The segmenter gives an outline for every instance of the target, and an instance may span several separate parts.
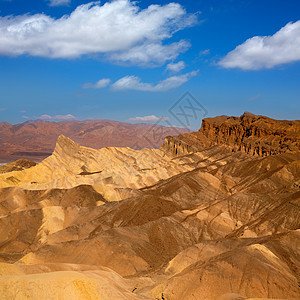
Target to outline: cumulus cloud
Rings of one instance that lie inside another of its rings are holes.
[[[76,117],[70,114],[64,115],[56,115],[52,116],[45,114],[42,115],[37,117],[34,117],[34,119],[43,120],[52,120],[56,121],[63,120],[72,120],[76,119]]]
[[[167,117],[162,117],[160,118],[154,115],[149,115],[151,116],[138,117],[130,118],[126,121],[133,122],[150,122],[165,121],[169,121],[169,118]]]
[[[49,3],[50,6],[61,6],[70,4],[71,0],[50,0]]]
[[[116,0],[107,2],[102,5],[98,2],[92,2],[79,6],[69,15],[56,19],[44,14],[25,15],[0,17],[0,55],[28,55],[52,58],[75,58],[84,55],[105,54],[108,58],[116,61],[146,64],[151,63],[163,63],[167,60],[176,58],[180,53],[188,49],[189,43],[185,41],[180,41],[165,45],[164,41],[172,37],[174,33],[187,27],[194,25],[197,21],[197,16],[187,13],[180,4],[172,3],[165,5],[151,5],[147,8],[141,10],[136,3],[129,0]]]
[[[190,43],[184,40],[180,40],[182,41],[177,42],[167,45],[163,45],[162,42],[147,42],[141,45],[136,46],[123,52],[110,54],[109,58],[114,61],[125,62],[129,62],[138,65],[146,65],[150,63],[148,62],[153,62],[155,64],[164,64],[166,61],[176,59],[180,53],[185,52],[190,47]]]
[[[155,85],[154,85],[150,83],[143,83],[139,77],[135,76],[126,76],[120,79],[113,84],[111,85],[112,89],[117,91],[126,90],[146,91],[153,92],[161,92],[176,88],[180,86],[189,80],[191,77],[196,76],[197,72],[198,71],[195,71],[181,75],[173,76],[159,82]]]
[[[239,68],[245,70],[255,70],[272,68],[278,65],[299,61],[300,59],[300,21],[293,23],[289,23],[273,35],[271,36],[256,36],[247,40],[247,41],[237,47],[232,51],[227,54],[224,58],[219,61],[219,65],[225,68]]]
[[[83,86],[82,87],[87,89],[88,88],[96,88],[98,89],[103,88],[109,85],[111,81],[109,78],[105,78],[100,80],[95,83],[87,83],[83,84]]]
[[[180,61],[176,63],[170,63],[166,66],[166,70],[168,70],[176,73],[180,71],[185,68],[185,63],[184,61]]]

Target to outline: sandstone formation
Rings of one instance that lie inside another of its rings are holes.
[[[10,163],[5,164],[1,166],[0,167],[0,174],[3,173],[5,173],[13,171],[19,171],[30,168],[31,167],[36,165],[36,163],[26,159],[21,159],[14,161]]]
[[[58,136],[62,134],[70,138],[81,145],[97,149],[108,146],[119,147],[131,147],[135,149],[150,148],[159,148],[165,137],[169,135],[177,135],[180,133],[188,132],[188,130],[180,128],[170,127],[163,122],[157,125],[151,124],[133,124],[108,120],[65,121],[59,122],[53,122],[37,120],[14,125],[4,122],[0,122],[0,162],[9,162],[21,158],[27,158],[38,162],[51,155],[55,146]]]
[[[209,118],[203,119],[201,129],[197,132],[183,134],[178,137],[167,137],[162,146],[163,149],[170,150],[173,155],[180,155],[192,152],[196,152],[201,149],[216,145],[226,146],[233,151],[241,151],[256,156],[267,156],[287,152],[300,150],[300,121],[279,121],[263,116],[259,116],[246,112],[240,117],[235,117],[221,116],[213,118]]]
[[[205,120],[199,132],[167,138],[160,149],[141,149],[108,147],[97,150],[81,146],[64,136],[59,136],[53,154],[35,166],[21,170],[9,170],[0,176],[0,299],[7,299],[149,299],[172,300],[209,299],[223,300],[234,299],[300,299],[300,151],[292,151],[297,144],[299,131],[287,133],[286,144],[274,142],[266,135],[232,138],[222,129],[218,137],[205,131]],[[254,145],[264,144],[274,147],[274,151],[255,155],[251,152],[238,150],[237,142]],[[224,128],[233,122],[221,116],[219,121],[210,122]],[[285,128],[285,122],[279,120],[278,127]],[[271,132],[275,131],[276,120],[272,120],[272,128]],[[241,116],[236,123],[242,122],[247,116]],[[259,117],[255,117],[256,121],[250,121],[258,126]]]

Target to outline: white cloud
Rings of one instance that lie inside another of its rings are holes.
[[[96,88],[98,89],[106,87],[110,84],[111,80],[107,78],[103,78],[105,79],[102,79],[93,84],[94,83],[87,83],[83,84],[82,88]]]
[[[98,1],[78,6],[70,15],[66,15],[58,19],[53,18],[44,14],[25,15],[0,17],[0,54],[16,56],[24,54],[51,58],[75,58],[83,55],[106,54],[108,58],[112,60],[146,64],[151,63],[163,63],[167,60],[176,58],[182,52],[187,50],[189,43],[185,41],[174,42],[173,44],[164,44],[163,41],[172,37],[174,33],[196,23],[198,18],[194,15],[188,14],[180,4],[172,3],[165,5],[151,5],[147,8],[142,10],[137,6],[137,2],[132,2],[128,0],[117,0],[108,2],[101,5]]]
[[[50,0],[49,3],[50,6],[61,6],[70,4],[71,0]]]
[[[185,68],[185,63],[184,61],[180,61],[176,63],[170,63],[166,66],[166,70],[168,70],[174,72],[178,72]]]
[[[170,119],[167,117],[162,117],[160,118],[154,115],[149,115],[151,116],[138,117],[130,118],[126,121],[133,122],[152,122],[163,121],[167,121]]]
[[[166,61],[176,59],[180,53],[185,52],[190,47],[190,43],[184,40],[180,40],[182,41],[172,43],[168,45],[164,45],[160,42],[154,41],[156,42],[145,43],[141,45],[136,46],[128,50],[124,51],[120,53],[114,53],[108,56],[110,59],[114,61],[124,62],[128,62],[139,65],[146,65],[150,62],[154,62],[156,64],[164,64]]]
[[[203,55],[209,55],[210,53],[210,49],[206,49],[199,52],[201,53],[198,54]]]
[[[196,76],[197,72],[198,71],[195,71],[181,75],[173,76],[159,82],[155,85],[154,85],[150,83],[143,83],[139,77],[135,76],[126,76],[120,79],[113,84],[111,85],[112,89],[117,91],[126,90],[146,91],[153,92],[161,92],[176,88],[180,86],[189,80],[191,77]]]
[[[44,114],[38,117],[34,117],[34,119],[45,120],[52,120],[56,121],[61,120],[73,120],[77,118],[70,114],[64,115],[56,115],[52,116],[45,114]]]
[[[272,68],[278,65],[299,61],[300,59],[300,21],[293,23],[289,23],[273,35],[271,36],[256,36],[247,40],[247,41],[237,47],[226,55],[218,64],[225,68],[239,68],[245,70],[255,70]]]

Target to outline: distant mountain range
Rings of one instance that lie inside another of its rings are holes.
[[[135,149],[148,148],[158,148],[162,143],[166,136],[188,132],[187,129],[142,123],[134,124],[109,120],[100,120],[71,121],[53,122],[37,120],[14,125],[4,122],[0,122],[0,162],[6,162],[21,158],[28,158],[32,160],[39,161],[50,155],[53,152],[58,136],[62,134],[70,138],[76,142],[84,146],[98,149],[104,147],[112,146],[119,147],[130,147]]]

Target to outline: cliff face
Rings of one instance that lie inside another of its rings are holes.
[[[179,135],[178,137],[167,137],[162,145],[161,149],[173,155],[179,156],[187,154],[191,152],[196,152],[204,148],[216,145],[224,146],[233,152],[237,151],[241,151],[251,155],[263,157],[292,151],[296,151],[300,149],[300,120],[292,121],[276,120],[263,116],[259,116],[246,112],[240,117],[219,116],[219,117],[203,119],[201,129],[197,132]]]

